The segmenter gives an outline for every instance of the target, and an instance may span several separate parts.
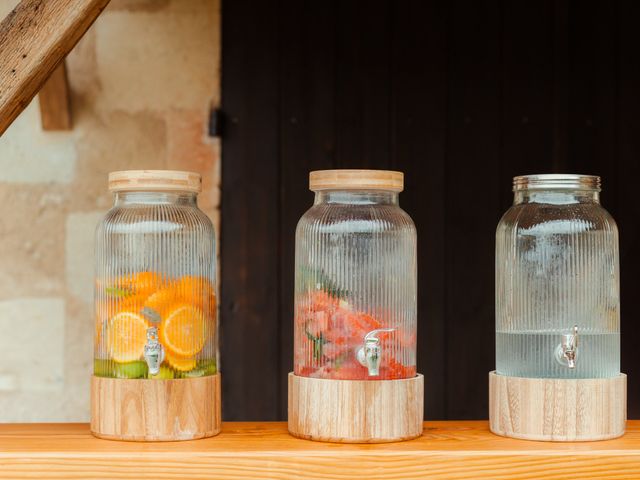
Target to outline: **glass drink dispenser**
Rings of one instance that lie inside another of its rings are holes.
[[[218,368],[215,234],[210,219],[197,207],[197,195],[201,188],[200,174],[174,171],[123,171],[109,174],[109,189],[114,195],[114,205],[97,227],[95,249],[95,343],[94,374],[92,378],[92,432],[99,437],[129,440],[184,440],[214,435],[220,428],[220,390]]]
[[[299,221],[296,232],[294,320],[294,370],[289,379],[289,429],[292,434],[309,439],[351,442],[379,442],[412,438],[422,433],[423,378],[416,374],[417,281],[416,270],[416,231],[412,220],[398,205],[398,194],[403,188],[403,175],[399,172],[367,170],[329,170],[310,172],[310,189],[315,192],[314,204]]]
[[[600,178],[592,175],[523,175],[514,179],[514,204],[505,214],[498,225],[496,237],[496,371],[490,374],[490,405],[491,427],[495,433],[526,439],[567,441],[611,438],[624,433],[626,402],[626,377],[620,374],[620,328],[618,234],[616,223],[599,202]]]

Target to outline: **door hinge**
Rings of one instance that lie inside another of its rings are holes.
[[[224,129],[224,115],[221,109],[217,108],[213,108],[210,112],[209,117],[208,133],[210,137],[215,137],[222,138]]]

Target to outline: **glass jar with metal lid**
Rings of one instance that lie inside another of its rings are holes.
[[[572,378],[611,377],[620,374],[620,337],[618,231],[614,220],[599,202],[600,181],[598,177],[582,175],[534,175],[514,178],[514,204],[504,215],[497,228],[496,255],[496,367],[498,374],[531,377]]]

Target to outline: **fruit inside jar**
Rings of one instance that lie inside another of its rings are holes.
[[[216,374],[217,370],[215,343],[216,313],[216,297],[213,283],[206,277],[191,275],[169,277],[153,272],[138,272],[96,282],[96,328],[95,337],[97,354],[94,363],[94,372],[96,376],[133,379],[141,378],[162,379],[187,378]],[[162,347],[161,363],[154,374],[144,357],[145,347],[149,341],[149,329],[157,333],[157,340]]]
[[[294,359],[294,371],[296,375],[319,378],[350,380],[380,380],[410,378],[416,376],[416,369],[414,356],[416,339],[416,335],[401,326],[402,322],[395,322],[384,313],[375,315],[353,305],[347,292],[326,281],[313,281],[300,291],[299,286],[295,306],[295,315],[296,337]],[[381,348],[379,370],[377,375],[372,375],[371,370],[364,365],[358,357],[358,353],[363,347],[367,334],[375,331]],[[314,279],[327,277],[323,274],[319,275],[316,271]]]

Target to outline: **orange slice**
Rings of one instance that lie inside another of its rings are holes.
[[[166,352],[165,359],[173,369],[184,372],[192,370],[196,367],[196,361],[195,357],[182,357]]]
[[[216,300],[215,289],[211,281],[205,277],[188,275],[181,278],[176,285],[176,289],[180,297],[188,302],[196,305],[204,312],[211,316],[216,312]]]
[[[190,305],[182,305],[170,312],[164,320],[160,329],[160,337],[161,341],[170,352],[178,356],[185,357],[192,357],[202,350],[204,346],[206,338],[206,321],[202,311],[195,307]]]
[[[116,286],[117,288],[129,293],[144,296],[149,296],[159,288],[162,278],[158,273],[146,271],[123,275],[117,279]]]
[[[106,334],[107,346],[111,357],[114,361],[122,363],[137,360],[142,356],[146,340],[147,323],[142,316],[132,312],[121,312],[114,316],[109,322]]]
[[[144,303],[146,296],[140,294],[136,294],[126,298],[119,302],[114,302],[114,307],[117,309],[117,313],[125,312],[129,311],[138,313],[142,307]]]
[[[144,303],[144,308],[149,309],[158,314],[159,317],[164,319],[167,315],[169,313],[175,309],[178,303],[182,303],[175,288],[168,287],[157,291],[148,297]]]

